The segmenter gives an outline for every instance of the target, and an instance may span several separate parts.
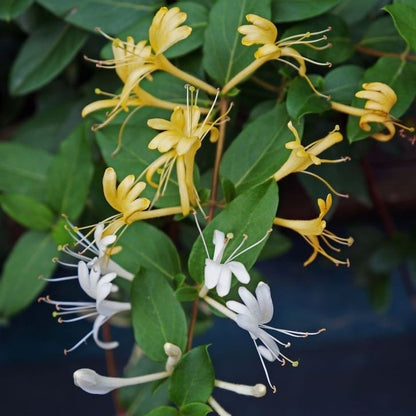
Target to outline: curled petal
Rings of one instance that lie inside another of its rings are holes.
[[[104,342],[102,341],[98,338],[99,332],[100,327],[110,318],[108,317],[103,315],[99,315],[95,320],[93,326],[93,338],[97,345],[103,349],[113,349],[115,348],[120,344],[116,341],[108,342]]]

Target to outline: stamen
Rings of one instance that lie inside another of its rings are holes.
[[[266,377],[267,380],[270,387],[273,391],[273,393],[276,393],[276,386],[272,384],[266,367],[262,356],[259,351],[258,346],[254,338],[253,340],[254,344],[256,348],[256,350],[258,354],[264,370]],[[276,357],[277,358],[279,359],[280,358]]]
[[[210,257],[209,253],[204,237],[197,218],[197,213],[194,209],[192,212],[192,213],[194,217],[196,225],[202,240],[203,244],[207,257],[208,258]]]
[[[302,173],[307,174],[312,176],[319,180],[326,185],[328,189],[336,195],[340,197],[347,198],[349,198],[349,194],[343,194],[337,191],[324,179],[318,175],[309,171],[304,171],[306,170],[299,172]]]
[[[266,233],[260,240],[246,248],[236,255],[234,257],[230,256],[227,260],[227,262],[233,260],[242,254],[260,244],[266,239],[273,230],[271,229],[269,229]],[[244,239],[243,242],[245,241]],[[239,248],[241,245],[240,243],[240,245]]]

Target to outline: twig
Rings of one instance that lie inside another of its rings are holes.
[[[113,377],[117,377],[118,375],[115,357],[113,350],[105,350],[106,363],[108,376]],[[118,388],[112,391],[112,398],[114,406],[116,412],[116,416],[125,416],[126,414],[120,400]],[[110,326],[108,322],[105,322],[102,327],[103,338],[105,342],[111,342],[112,340],[111,330]]]
[[[407,54],[390,52],[381,51],[365,47],[361,45],[358,44],[354,46],[354,47],[356,51],[367,55],[379,57],[392,57],[400,59],[411,60],[416,60],[416,55]]]
[[[211,222],[214,216],[217,203],[218,184],[219,176],[219,169],[224,147],[225,134],[226,130],[226,123],[221,123],[219,127],[219,137],[217,142],[213,173],[212,182],[212,188],[210,198],[209,212],[207,219],[207,225]],[[192,347],[193,337],[198,311],[199,298],[197,298],[193,301],[188,332],[187,345],[186,350],[189,351]],[[228,101],[226,98],[222,98],[220,102],[220,114],[219,118],[226,114],[228,107]]]

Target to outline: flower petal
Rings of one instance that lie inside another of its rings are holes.
[[[240,262],[235,261],[231,261],[226,263],[228,267],[231,271],[241,283],[245,284],[249,283],[250,279],[250,276],[246,269],[246,267]]]
[[[260,322],[262,317],[258,302],[254,295],[246,288],[244,287],[240,287],[238,291],[239,295],[241,299],[247,307],[249,309],[250,313],[257,322],[258,323]]]
[[[231,285],[231,278],[232,274],[230,268],[229,270],[228,264],[223,264],[225,265],[220,265],[220,274],[216,288],[217,290],[218,295],[221,297],[225,296],[229,293]]]
[[[268,322],[272,319],[274,310],[273,303],[271,296],[270,286],[263,282],[259,282],[255,291],[262,318],[259,322],[263,324]]]
[[[221,269],[222,265],[217,263],[214,261],[210,259],[206,259],[205,262],[204,277],[205,281],[205,285],[208,289],[212,289],[213,288],[218,284],[218,280],[221,273]]]

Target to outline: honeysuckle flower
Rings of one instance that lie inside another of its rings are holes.
[[[313,254],[304,262],[304,266],[306,266],[316,259],[318,254],[320,254],[332,261],[337,265],[344,264],[349,266],[349,259],[344,260],[340,260],[330,255],[321,245],[321,240],[329,249],[339,252],[338,248],[333,246],[331,242],[342,245],[351,246],[354,241],[352,237],[345,238],[339,237],[326,229],[326,221],[323,219],[330,209],[332,204],[332,198],[331,194],[327,194],[326,200],[319,198],[317,202],[320,212],[317,218],[306,220],[293,220],[276,217],[273,222],[276,225],[292,229],[301,235],[313,248]]]
[[[181,352],[180,348],[173,344],[165,342],[164,349],[168,357],[166,365],[166,371],[136,377],[128,378],[108,377],[100,375],[91,369],[85,368],[80,369],[74,372],[74,384],[90,394],[106,394],[118,388],[150,382],[166,378],[170,376],[181,356]]]
[[[222,93],[225,94],[250,75],[266,62],[273,60],[281,61],[295,69],[308,83],[312,90],[318,95],[328,98],[328,97],[317,91],[306,74],[306,66],[305,61],[313,63],[318,65],[331,66],[330,62],[321,63],[302,56],[293,46],[298,45],[304,45],[313,49],[322,50],[331,46],[328,42],[323,46],[316,46],[315,44],[327,39],[325,33],[331,30],[330,28],[317,32],[309,32],[288,37],[278,41],[277,39],[278,33],[276,26],[270,21],[255,14],[247,14],[246,19],[251,25],[243,25],[238,28],[238,32],[243,35],[242,44],[246,46],[257,45],[261,45],[254,54],[255,60],[248,66],[231,79],[223,88]],[[288,59],[294,60],[297,64],[294,63]]]
[[[216,142],[219,136],[219,132],[216,126],[221,120],[210,121],[209,118],[215,105],[214,101],[209,112],[202,122],[200,121],[201,111],[193,97],[194,88],[187,86],[187,108],[176,107],[169,120],[158,118],[149,119],[147,124],[151,128],[162,131],[153,138],[148,145],[149,149],[157,150],[163,154],[150,164],[145,172],[147,182],[157,190],[153,204],[163,194],[168,183],[174,164],[176,168],[182,212],[185,216],[189,214],[191,207],[199,207],[199,197],[194,184],[194,166],[196,153],[201,146],[204,139],[208,134],[211,142]],[[154,182],[153,176],[161,168],[162,172],[158,183]]]
[[[397,101],[397,97],[393,89],[389,86],[380,82],[371,82],[362,84],[363,90],[357,92],[355,95],[358,98],[367,100],[363,108],[354,107],[333,101],[331,101],[331,106],[334,110],[355,116],[360,117],[359,121],[359,125],[361,129],[367,132],[371,132],[371,127],[369,123],[374,123],[383,125],[387,132],[374,132],[370,137],[383,142],[388,141],[395,135],[395,126],[399,126],[403,129],[413,132],[415,128],[406,126],[402,124],[390,114],[390,111]]]
[[[225,259],[223,259],[224,253],[228,243],[234,237],[232,233],[225,234],[221,231],[215,229],[213,235],[214,253],[212,259],[211,258],[201,229],[196,219],[196,224],[200,234],[205,250],[207,257],[205,260],[204,277],[204,286],[201,290],[200,295],[202,298],[208,290],[216,288],[217,294],[221,297],[225,296],[230,292],[232,276],[235,276],[240,283],[247,284],[250,280],[250,276],[244,264],[234,260],[239,256],[260,244],[270,235],[270,229],[261,239],[242,250],[240,250],[249,237],[245,233],[241,242],[231,254]]]
[[[139,84],[144,78],[151,79],[151,74],[156,71],[165,71],[212,94],[216,94],[216,89],[208,84],[174,66],[163,54],[169,48],[190,35],[192,28],[188,26],[182,26],[187,17],[186,13],[180,11],[178,7],[168,9],[162,6],[156,14],[149,29],[149,46],[146,39],[135,43],[133,37],[128,36],[125,42],[117,38],[113,38],[98,29],[101,34],[112,42],[113,59],[103,60],[86,59],[95,63],[97,67],[114,69],[124,85],[120,94],[106,93],[97,88],[95,93],[110,97],[87,105],[82,111],[82,117],[101,109],[108,108],[112,109],[103,123],[93,126],[94,130],[104,127],[118,114],[123,111],[127,112],[132,107],[136,109],[146,106],[152,106],[172,110],[179,104],[159,99],[145,91]]]
[[[238,291],[240,297],[243,303],[231,300],[225,303],[227,307],[237,315],[233,318],[239,327],[248,331],[255,345],[267,378],[268,383],[275,393],[276,388],[271,382],[266,367],[264,363],[264,359],[272,362],[277,360],[283,365],[287,362],[291,363],[294,367],[298,367],[298,361],[291,360],[281,352],[279,345],[286,348],[290,347],[290,343],[285,343],[270,335],[266,330],[276,331],[288,336],[295,337],[305,337],[321,333],[324,329],[314,332],[302,332],[276,328],[266,325],[272,319],[274,311],[270,288],[266,283],[260,281],[255,291],[255,297],[246,287],[240,287]],[[257,340],[259,340],[262,345],[258,345]]]
[[[342,141],[343,137],[339,130],[338,126],[326,136],[313,142],[306,146],[302,145],[299,135],[296,129],[290,120],[288,127],[294,136],[295,140],[286,143],[285,147],[291,151],[289,157],[285,163],[277,170],[273,176],[274,180],[278,181],[290,174],[296,172],[302,172],[313,176],[321,181],[333,192],[339,196],[348,196],[335,191],[334,188],[325,180],[317,175],[307,171],[308,168],[312,165],[319,165],[323,163],[338,163],[350,160],[350,157],[343,157],[334,160],[322,159],[317,156],[334,145]]]
[[[234,392],[241,395],[251,396],[259,398],[264,396],[266,393],[266,385],[259,383],[253,386],[233,383],[227,382],[220,380],[215,379],[215,387]]]
[[[111,282],[117,277],[116,273],[109,273],[102,275],[98,263],[89,270],[86,262],[80,261],[78,264],[78,278],[79,284],[83,291],[94,301],[84,302],[60,301],[51,299],[49,296],[39,298],[37,301],[55,305],[56,311],[53,312],[53,316],[58,318],[58,322],[63,323],[69,323],[78,321],[84,319],[95,317],[92,330],[83,337],[73,347],[64,350],[65,354],[71,352],[77,348],[90,337],[92,336],[97,345],[104,349],[112,349],[118,347],[118,342],[114,341],[110,342],[104,342],[99,339],[99,330],[101,326],[117,313],[131,310],[131,304],[127,302],[114,301],[106,299],[111,293],[118,290],[118,287]],[[78,317],[66,319],[66,316],[76,314]]]
[[[103,232],[103,236],[116,234],[118,230],[131,224],[136,221],[146,219],[169,215],[173,215],[180,212],[180,207],[173,207],[155,210],[146,211],[150,204],[150,200],[139,196],[146,187],[146,183],[136,180],[134,175],[127,175],[117,187],[117,179],[116,172],[110,167],[105,170],[103,177],[103,190],[105,198],[112,208],[120,213],[105,220],[106,226]]]
[[[123,248],[120,246],[115,246],[117,236],[114,234],[103,236],[105,226],[104,223],[98,223],[94,231],[94,238],[92,242],[88,240],[88,237],[82,234],[79,228],[75,226],[67,219],[68,225],[67,229],[74,241],[73,248],[68,244],[58,247],[59,250],[77,260],[76,264],[62,261],[58,259],[53,259],[58,263],[65,266],[78,268],[78,261],[84,261],[90,269],[98,264],[102,274],[115,273],[120,277],[131,281],[134,275],[112,260],[111,256],[119,252]],[[58,281],[74,279],[78,279],[78,275],[74,275],[63,278],[45,279],[49,281]]]

